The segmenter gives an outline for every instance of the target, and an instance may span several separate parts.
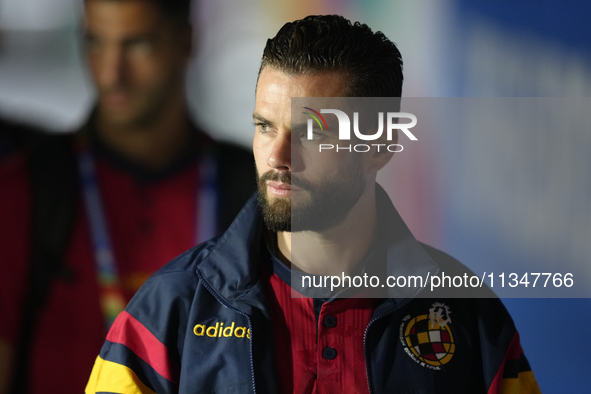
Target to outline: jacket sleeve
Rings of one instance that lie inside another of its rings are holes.
[[[85,391],[86,394],[105,393],[145,394],[160,393],[174,393],[178,391],[178,368],[171,362],[168,348],[137,319],[125,310],[117,317],[110,330],[100,354],[97,358]]]
[[[504,357],[491,385],[488,390],[488,394],[539,394],[541,393],[533,373],[521,347],[518,333],[516,330]]]
[[[113,323],[107,335],[106,340],[96,361],[85,391],[86,394],[105,393],[156,393],[161,394],[178,393],[181,367],[182,347],[187,332],[192,332],[192,328],[186,328],[198,280],[193,262],[199,258],[198,254],[206,249],[207,243],[186,252],[166,265],[148,279]]]

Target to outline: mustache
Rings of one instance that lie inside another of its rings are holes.
[[[277,171],[271,170],[266,172],[259,177],[259,183],[262,184],[266,183],[268,181],[280,182],[295,186],[301,189],[308,190],[312,189],[312,184],[309,182],[296,177],[292,176],[291,172],[283,171]]]
[[[285,183],[291,185],[291,174],[290,172],[282,171],[275,171],[271,170],[261,175],[259,179],[259,182],[265,182],[269,181],[280,182]]]

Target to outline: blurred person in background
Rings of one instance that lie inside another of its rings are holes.
[[[189,20],[190,0],[85,0],[85,38],[87,59],[98,93],[97,103],[85,125],[74,135],[38,135],[32,140],[30,150],[17,149],[0,162],[0,241],[0,261],[3,273],[0,278],[0,392],[23,393],[81,393],[108,328],[133,294],[150,275],[172,258],[225,229],[255,188],[254,161],[250,152],[228,144],[217,142],[196,128],[189,117],[185,95],[185,70],[192,50],[192,28]]]

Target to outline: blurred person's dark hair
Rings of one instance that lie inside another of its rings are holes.
[[[186,27],[190,25],[190,13],[192,0],[139,0],[144,1],[151,2],[157,5],[162,12],[174,22],[175,26]],[[97,0],[100,1],[117,1],[121,2],[126,1],[132,1],[130,0]],[[83,0],[87,2],[92,0]]]
[[[344,17],[336,15],[324,15],[322,16],[310,16],[284,25],[274,38],[267,40],[259,72],[266,66],[291,74],[303,74],[315,72],[337,72],[344,73],[349,81],[347,92],[350,97],[401,97],[403,79],[401,54],[395,44],[388,39],[382,32],[374,32],[366,25],[358,22],[352,23]]]

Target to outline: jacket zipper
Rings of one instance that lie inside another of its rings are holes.
[[[388,312],[381,315],[377,317],[372,319],[367,326],[364,334],[364,338],[363,342],[365,363],[366,371],[366,375],[369,393],[372,394],[372,390],[370,381],[369,370],[369,365],[367,353],[367,345],[366,347],[367,336],[370,326],[377,321],[391,314],[400,309],[409,303],[417,297],[423,291],[425,287],[418,290],[412,297],[406,299]],[[433,275],[437,275],[439,272],[438,268]]]
[[[256,394],[255,375],[253,355],[253,329],[251,319],[249,315],[229,305],[210,287],[208,283],[204,280],[199,271],[197,271],[197,275],[205,287],[212,295],[212,296],[226,308],[238,313],[246,317],[248,321],[250,332],[250,336],[251,336],[249,345],[250,349],[250,361],[252,380],[253,394]]]

